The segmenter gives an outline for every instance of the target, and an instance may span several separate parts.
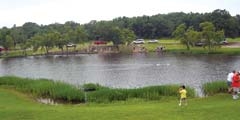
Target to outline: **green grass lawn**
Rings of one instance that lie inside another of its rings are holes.
[[[208,46],[204,47],[206,48],[200,47],[196,47],[198,46],[192,47],[191,46],[189,51],[188,51],[186,46],[180,43],[180,41],[172,39],[160,39],[158,43],[147,43],[143,45],[147,48],[148,52],[154,52],[158,46],[164,46],[167,52],[170,53],[183,53],[200,54],[218,54],[235,55],[239,55],[240,53],[240,48],[231,48],[224,46],[214,48],[210,51],[208,51]],[[228,38],[228,41],[231,42],[239,42],[240,40],[240,38],[236,38],[234,39]]]
[[[231,95],[227,94],[222,94],[210,97],[204,98],[196,98],[188,100],[188,106],[179,107],[177,97],[166,99],[159,101],[150,101],[132,100],[125,102],[118,102],[106,104],[98,104],[90,103],[92,104],[69,105],[47,105],[35,102],[32,98],[21,93],[17,92],[13,90],[5,89],[1,87],[0,90],[0,118],[3,120],[207,120],[235,120],[239,119],[240,100],[232,100]]]
[[[240,41],[240,37],[236,38],[227,38],[227,41],[230,42],[239,42]]]

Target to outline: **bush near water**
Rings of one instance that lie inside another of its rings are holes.
[[[60,82],[55,82],[51,80],[44,79],[40,79],[34,80],[35,79],[22,78],[11,76],[8,76],[4,77],[0,77],[0,85],[3,86],[13,88],[19,91],[26,93],[31,94],[36,97],[41,98],[49,98],[53,100],[59,100],[69,102],[84,102],[84,93],[81,91],[80,91],[75,87],[69,84],[64,83]]]
[[[205,95],[212,95],[220,93],[226,93],[228,92],[228,88],[227,83],[226,81],[212,81],[214,82],[205,83],[203,86],[203,90]]]

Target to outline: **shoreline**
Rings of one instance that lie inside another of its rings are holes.
[[[122,51],[116,52],[105,52],[101,53],[97,52],[71,52],[67,53],[65,52],[63,53],[58,51],[56,52],[51,52],[47,54],[45,53],[36,54],[22,55],[10,55],[6,56],[1,55],[0,58],[0,59],[7,58],[19,58],[23,57],[38,56],[52,56],[57,55],[62,56],[60,55],[65,56],[72,55],[87,54],[91,55],[92,54],[137,54],[135,53],[142,54],[154,53],[161,54],[177,54],[182,55],[180,54],[199,55],[197,54],[202,55],[240,55],[240,49],[238,46],[237,48],[238,50],[236,50],[224,52],[224,50],[222,51],[199,51],[195,50],[189,51],[181,49],[175,50],[168,50],[160,52],[153,51],[141,52],[120,52]],[[230,49],[234,49],[235,47],[234,48],[230,48]]]

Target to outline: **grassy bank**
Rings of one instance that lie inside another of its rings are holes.
[[[230,94],[226,94],[226,85],[225,81],[217,81],[204,84],[203,87],[205,93],[210,96],[202,98],[194,97],[194,91],[190,88],[188,88],[188,106],[178,106],[179,98],[177,91],[178,87],[177,85],[158,86],[154,86],[135,89],[113,89],[95,84],[86,84],[80,89],[64,83],[54,82],[50,80],[40,79],[36,80],[16,77],[0,77],[0,113],[1,119],[6,120],[56,120],[108,120],[151,120],[203,120],[207,119],[218,120],[235,120],[239,118],[238,108],[240,107],[239,100],[233,100]],[[87,94],[89,102],[82,104],[68,104],[48,105],[39,103],[35,101],[36,96],[43,96],[45,97],[53,95],[53,97],[61,96],[65,96],[66,100],[70,100],[75,95],[81,94],[80,98],[83,99],[83,90],[88,91]]]
[[[159,100],[163,98],[165,96],[178,96],[178,92],[177,92],[180,85],[174,85],[152,86],[140,88],[130,89],[117,89],[105,87],[95,84],[87,84],[78,88],[75,86],[64,83],[51,81],[52,80],[40,79],[36,79],[38,80],[32,79],[22,78],[10,76],[5,76],[7,77],[0,77],[0,85],[8,88],[12,88],[18,91],[29,94],[33,95],[34,97],[41,98],[49,98],[55,101],[61,101],[65,102],[76,103],[76,102],[81,103],[86,102],[85,100],[86,98],[88,102],[107,103],[117,101],[125,101],[131,99],[151,100]],[[193,89],[188,87],[187,88],[189,97],[195,97],[195,93]],[[87,94],[87,98],[85,95],[85,90]]]
[[[14,89],[18,91],[32,95],[35,97],[40,98],[49,98],[56,101],[75,102],[84,102],[84,93],[81,91],[80,91],[75,87],[71,85],[65,83],[59,82],[55,82],[51,80],[43,79],[33,80],[35,79],[22,78],[10,76],[5,76],[7,77],[0,77],[0,85],[5,87]]]
[[[207,46],[206,48],[200,47],[194,46],[196,47],[191,47],[190,50],[187,50],[186,46],[182,44],[178,41],[173,39],[160,39],[158,43],[150,44],[144,44],[144,45],[147,49],[150,52],[154,52],[157,47],[160,46],[164,46],[166,48],[166,52],[168,53],[183,54],[218,54],[235,55],[239,55],[240,53],[240,48],[233,47],[233,48],[228,47],[224,46],[220,46],[215,48],[214,50],[209,52]],[[240,42],[240,38],[235,38],[237,39],[229,39],[229,42]]]
[[[177,97],[170,98],[159,101],[160,100],[152,101],[139,101],[133,100],[122,102],[118,102],[107,104],[93,104],[67,105],[46,105],[38,103],[24,94],[12,90],[0,88],[0,113],[1,119],[6,120],[203,120],[207,119],[216,120],[235,120],[239,119],[239,111],[238,111],[240,107],[239,100],[232,100],[231,96],[227,94],[222,94],[209,97],[205,98],[198,98],[188,99],[188,105],[180,107],[178,105],[178,101]]]

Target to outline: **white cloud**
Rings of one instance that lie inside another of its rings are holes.
[[[129,17],[147,15],[153,15],[161,13],[178,12],[201,12],[199,13],[207,12],[211,12],[216,9],[225,9],[229,11],[233,15],[239,13],[238,6],[240,1],[236,0],[194,0],[145,0],[90,0],[43,0],[39,1],[35,0],[12,0],[4,1],[0,0],[0,13],[1,17],[0,22],[0,26],[5,26],[12,27],[13,24],[20,25],[24,24],[26,22],[35,22],[38,24],[49,24],[57,22],[62,23],[69,21],[74,21],[80,23],[86,23],[92,20],[110,20],[117,17],[125,16]]]

